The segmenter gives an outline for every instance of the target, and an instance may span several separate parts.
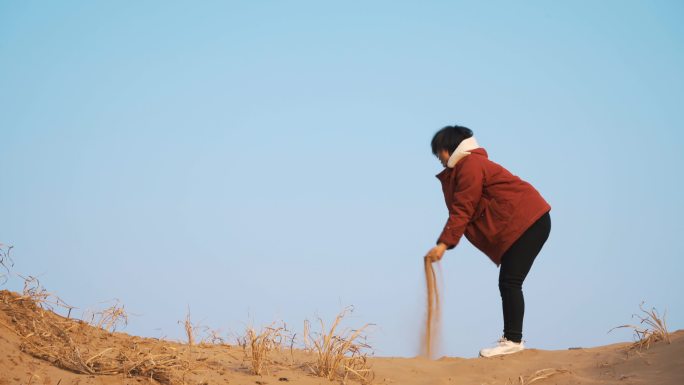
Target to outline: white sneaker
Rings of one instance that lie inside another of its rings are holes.
[[[503,337],[497,341],[497,345],[491,348],[485,348],[479,351],[479,355],[482,357],[493,357],[491,356],[510,354],[518,352],[524,350],[524,345],[522,342],[518,343],[508,340]]]

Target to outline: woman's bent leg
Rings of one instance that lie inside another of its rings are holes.
[[[524,299],[522,289],[522,285],[536,257],[542,248],[550,233],[551,222],[548,211],[530,227],[506,252],[503,256],[500,268],[499,285],[502,301],[504,324],[504,338],[514,342],[521,342],[522,338],[524,310]]]

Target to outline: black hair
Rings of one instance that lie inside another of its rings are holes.
[[[463,126],[454,125],[452,126],[447,126],[439,130],[433,137],[431,144],[433,154],[436,155],[442,150],[447,150],[449,154],[452,154],[460,143],[464,140],[473,136],[473,131]]]

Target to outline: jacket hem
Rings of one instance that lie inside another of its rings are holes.
[[[495,264],[499,267],[501,263],[503,257],[510,248],[534,223],[551,210],[551,207],[547,204],[544,210],[540,213],[530,218],[533,218],[525,224],[518,233],[516,237],[506,245],[502,248],[502,252],[494,258],[490,257]]]

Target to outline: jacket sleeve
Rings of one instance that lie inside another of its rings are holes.
[[[461,168],[455,178],[454,190],[448,193],[453,194],[449,211],[449,217],[441,234],[437,241],[446,244],[448,249],[452,249],[456,246],[463,235],[468,224],[474,215],[482,195],[484,179],[482,163],[468,157],[462,161]]]

